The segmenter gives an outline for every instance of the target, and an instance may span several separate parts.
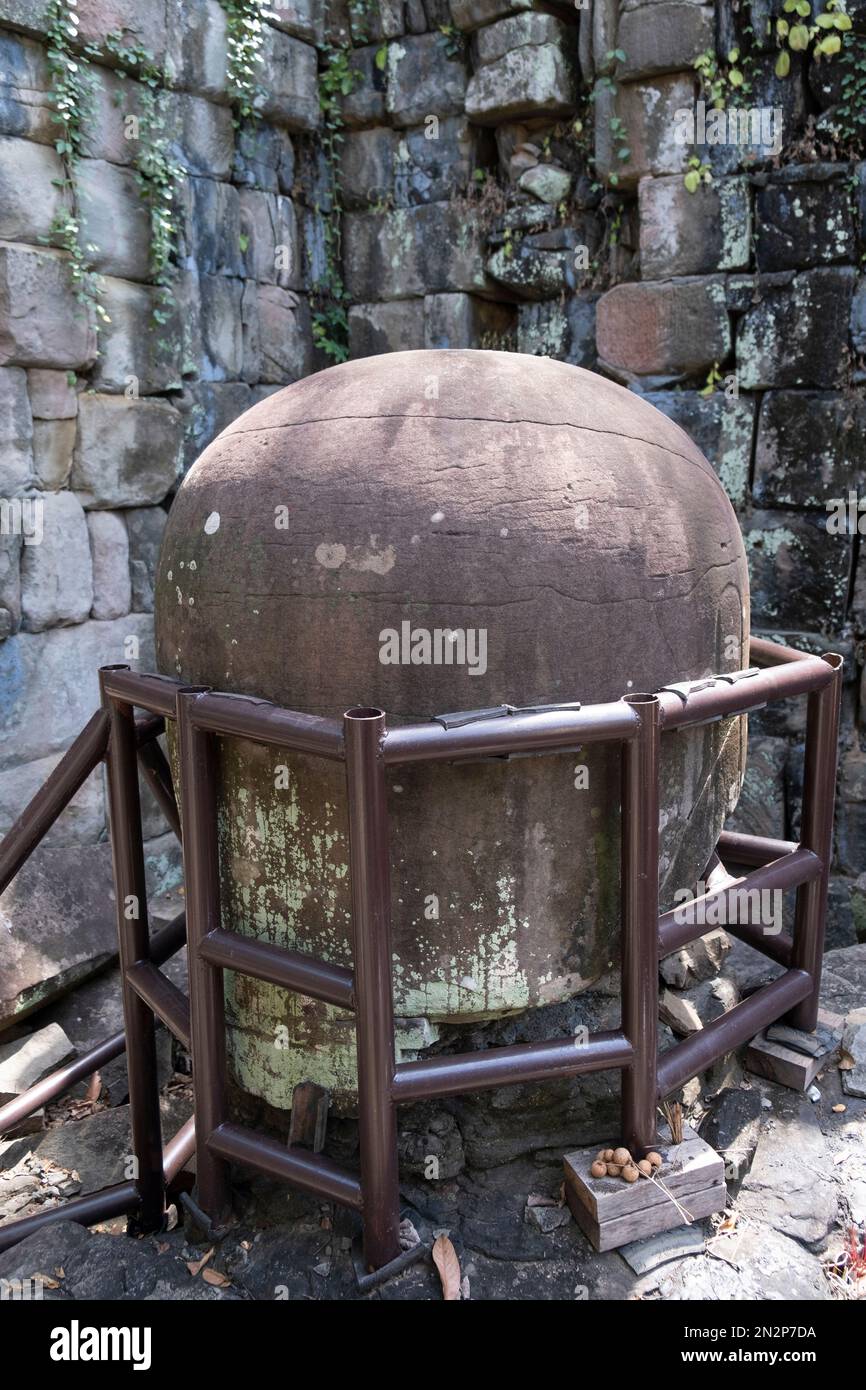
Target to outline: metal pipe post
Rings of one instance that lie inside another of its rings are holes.
[[[349,709],[344,716],[347,776],[352,903],[361,1175],[364,1227],[364,1260],[371,1273],[399,1256],[399,1188],[395,1107],[392,1095],[395,1067],[390,920],[389,846],[385,774],[382,744],[385,733],[385,715],[377,709]]]
[[[208,1140],[225,1119],[226,1065],[224,993],[222,971],[205,961],[199,948],[207,935],[221,926],[216,801],[216,768],[212,736],[197,728],[193,721],[194,707],[203,690],[187,688],[178,691],[176,710],[180,763],[180,797],[183,817],[182,838],[186,901],[191,1040],[195,1105],[197,1202],[216,1227],[222,1225],[231,1212],[231,1199],[228,1163],[209,1148]]]
[[[658,1028],[658,879],[660,702],[655,695],[633,694],[624,698],[640,718],[638,737],[622,745],[621,795],[622,1027],[635,1052],[631,1067],[622,1073],[622,1120],[623,1142],[636,1157],[641,1157],[657,1143],[656,1111]]]
[[[840,655],[830,654],[823,658],[835,673],[831,683],[808,698],[803,800],[800,843],[822,860],[822,874],[798,888],[795,915],[794,947],[790,961],[792,969],[806,970],[813,982],[812,993],[791,1011],[786,1020],[792,1027],[812,1032],[817,1025],[826,922],[828,880],[833,848],[833,832],[843,660]]]
[[[103,688],[107,672],[124,668],[110,667],[99,670],[103,703],[109,718],[110,734],[107,755],[109,812],[118,934],[121,985],[127,1045],[127,1065],[133,1153],[137,1169],[134,1176],[141,1205],[134,1225],[138,1232],[160,1230],[164,1217],[164,1195],[158,1077],[154,1016],[128,983],[126,972],[137,962],[149,960],[149,931],[136,750],[137,740],[133,706],[112,699]]]

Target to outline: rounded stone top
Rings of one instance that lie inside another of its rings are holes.
[[[646,401],[597,374],[550,359],[503,352],[444,350],[393,353],[341,364],[278,391],[238,418],[206,449],[183,482],[168,518],[157,585],[157,647],[160,670],[190,681],[263,696],[290,707],[335,715],[352,705],[379,705],[396,720],[494,704],[615,699],[626,692],[740,667],[748,625],[748,583],[743,545],[734,512],[713,469],[685,433]],[[438,662],[435,632],[465,634],[440,641]]]

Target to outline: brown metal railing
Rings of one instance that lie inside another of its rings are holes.
[[[94,1221],[121,1210],[136,1213],[136,1229],[157,1229],[162,1221],[168,1158],[160,1152],[153,1028],[157,1016],[190,1047],[193,1060],[198,1203],[217,1228],[230,1211],[229,1163],[242,1163],[362,1212],[365,1269],[379,1273],[401,1267],[409,1257],[400,1253],[396,1104],[501,1085],[574,1076],[612,1067],[622,1071],[622,1137],[634,1153],[655,1145],[657,1102],[783,1014],[797,1027],[812,1029],[816,1023],[830,859],[842,665],[840,656],[813,657],[753,638],[751,670],[668,687],[607,704],[479,716],[455,725],[433,721],[388,730],[383,711],[354,707],[339,721],[285,710],[253,698],[219,693],[115,666],[100,671],[103,706],[0,847],[0,884],[7,883],[93,765],[107,757],[134,1150],[139,1174],[135,1183],[75,1202],[0,1229],[0,1248],[54,1218]],[[622,752],[622,1025],[578,1043],[574,1037],[394,1064],[386,767],[397,764],[553,752],[606,740],[620,743]],[[353,969],[225,931],[221,921],[216,815],[217,740],[236,736],[345,763],[353,921]],[[801,843],[725,833],[718,853],[753,870],[737,878],[718,865],[704,900],[658,915],[659,748],[662,734],[709,721],[737,717],[773,701],[806,694],[809,698]],[[361,1171],[358,1177],[323,1157],[281,1144],[231,1122],[227,1114],[225,1026],[222,971],[239,971],[354,1012],[357,1043]],[[692,1037],[657,1057],[658,958],[704,934],[700,911],[751,889],[797,890],[794,938],[766,935],[749,916],[728,929],[785,966],[784,974]],[[178,725],[190,986],[189,1004],[158,969],[164,946],[148,940],[136,757],[168,810],[177,805],[164,759],[140,752],[172,717]],[[17,1119],[42,1102],[22,1097],[12,1103]],[[191,1137],[183,1130],[165,1153],[189,1149]],[[62,1072],[81,1077],[85,1058]],[[135,707],[150,715],[136,726]]]

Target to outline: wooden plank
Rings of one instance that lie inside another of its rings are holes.
[[[756,1036],[748,1046],[744,1061],[746,1068],[750,1071],[800,1093],[807,1091],[823,1067],[834,1057],[841,1039],[841,1026],[844,1020],[838,1015],[821,1010],[818,1017],[818,1027],[813,1037],[820,1047],[817,1055],[810,1056],[780,1041],[768,1039],[765,1032]]]
[[[302,1082],[295,1086],[293,1092],[288,1147],[301,1147],[318,1154],[324,1146],[329,1105],[329,1091],[311,1082]]]
[[[590,1167],[601,1146],[597,1145],[564,1155],[566,1192],[573,1191],[576,1197],[586,1208],[590,1219],[601,1225],[636,1209],[670,1202],[660,1185],[643,1178],[633,1185],[614,1178],[592,1178]],[[658,1151],[663,1159],[661,1177],[665,1184],[681,1201],[685,1194],[704,1190],[724,1181],[724,1163],[722,1158],[688,1126],[684,1125],[683,1143],[672,1145],[667,1125],[661,1127]]]
[[[573,1189],[566,1188],[566,1196],[574,1219],[598,1251],[606,1251],[687,1223],[675,1204],[668,1199],[664,1203],[635,1209],[623,1215],[601,1223],[593,1219],[585,1205],[576,1198]],[[726,1191],[724,1184],[715,1184],[700,1191],[687,1194],[682,1204],[694,1221],[725,1209]],[[644,1191],[650,1187],[649,1182],[639,1185]]]

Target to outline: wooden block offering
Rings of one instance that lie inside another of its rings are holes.
[[[672,1143],[669,1128],[662,1125],[657,1152],[662,1161],[649,1178],[642,1173],[637,1181],[624,1181],[618,1177],[592,1175],[591,1169],[599,1154],[598,1145],[572,1152],[564,1156],[565,1190],[568,1204],[575,1220],[598,1251],[610,1250],[651,1235],[685,1225],[724,1209],[726,1194],[723,1159],[686,1124],[683,1128],[683,1141],[677,1144]]]

